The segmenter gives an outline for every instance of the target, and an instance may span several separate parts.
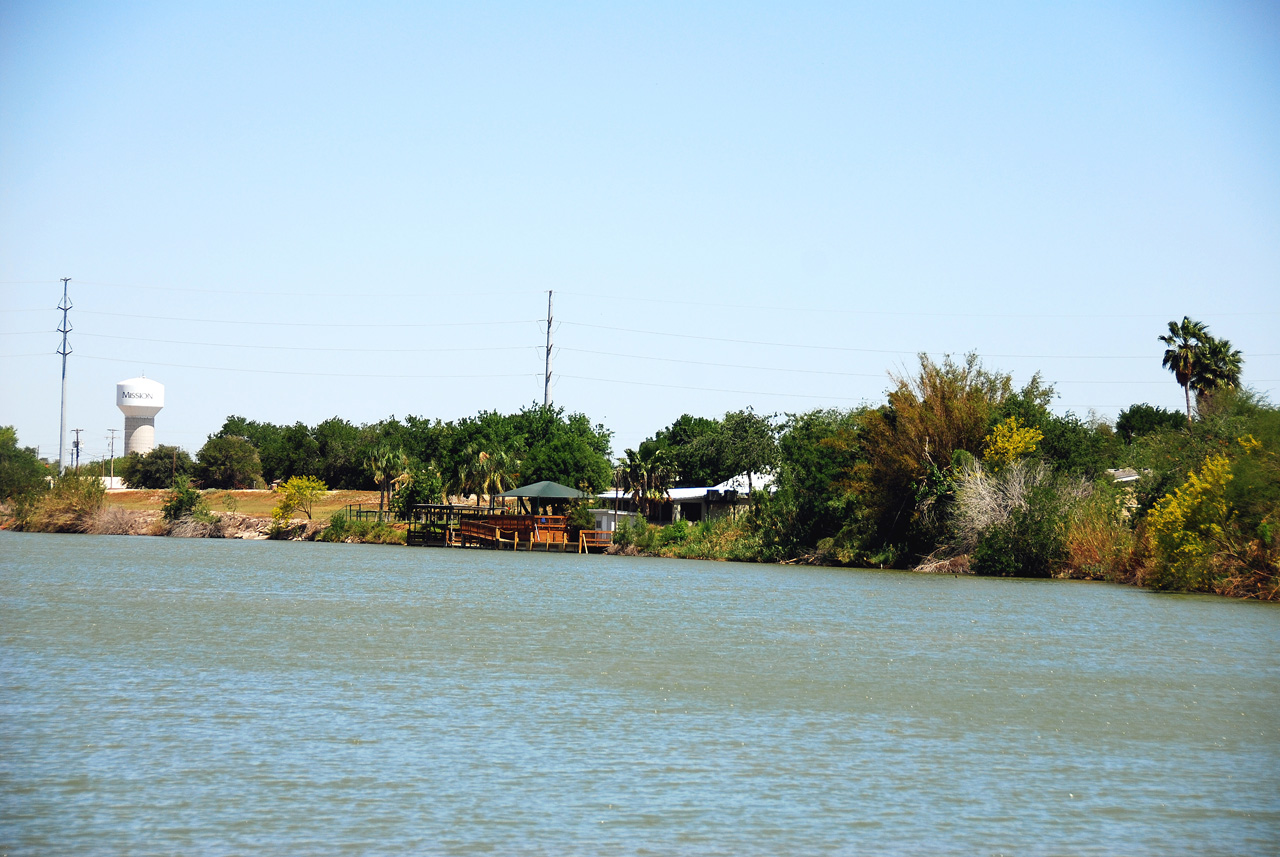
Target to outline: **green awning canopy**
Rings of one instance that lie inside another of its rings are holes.
[[[529,485],[513,489],[500,495],[505,498],[569,499],[576,499],[590,496],[570,487],[551,481],[541,481]]]

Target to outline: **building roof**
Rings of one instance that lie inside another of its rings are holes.
[[[589,495],[570,487],[550,481],[540,481],[505,492],[499,496],[507,498],[572,499],[583,498]]]
[[[747,475],[743,473],[713,487],[689,487],[668,489],[665,498],[675,502],[681,502],[701,499],[710,491],[735,491],[744,495],[748,489]],[[753,473],[751,477],[752,486],[758,490],[772,490],[773,475]],[[596,495],[600,499],[626,498],[631,496],[630,492],[610,490]]]

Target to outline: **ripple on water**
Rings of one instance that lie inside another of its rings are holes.
[[[0,842],[16,853],[196,852],[201,853],[695,853],[1273,853],[1280,820],[1280,750],[1277,739],[1280,614],[1273,606],[1158,595],[1118,587],[706,563],[305,544],[0,535]]]

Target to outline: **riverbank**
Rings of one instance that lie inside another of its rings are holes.
[[[404,545],[406,525],[346,519],[341,510],[353,504],[374,505],[376,492],[328,491],[315,504],[312,518],[279,519],[242,510],[265,511],[278,504],[279,495],[270,491],[204,492],[202,508],[197,514],[166,520],[162,508],[171,491],[140,491],[102,492],[95,480],[82,480],[88,487],[77,492],[74,479],[63,492],[49,492],[37,513],[16,514],[14,508],[0,509],[0,529],[21,529],[25,531],[218,539],[316,541]],[[614,555],[792,565],[868,568],[876,565],[843,554],[827,540],[818,550],[779,560],[765,548],[759,526],[748,513],[693,524],[682,520],[666,526],[649,525],[640,520],[620,528],[607,552]],[[1071,551],[1044,576],[1059,579],[1093,580],[1160,590],[1150,539],[1141,529],[1118,551],[1112,546],[1085,545],[1089,550]],[[1254,576],[1223,575],[1210,594],[1241,599],[1280,601],[1280,589],[1270,574],[1260,573]],[[925,560],[910,570],[922,573],[975,574],[968,553]],[[228,508],[215,512],[210,507],[216,502]]]

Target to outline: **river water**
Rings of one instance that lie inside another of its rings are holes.
[[[0,533],[0,854],[28,854],[1276,854],[1280,837],[1280,611],[1274,606],[1088,584],[675,561],[344,545]]]

